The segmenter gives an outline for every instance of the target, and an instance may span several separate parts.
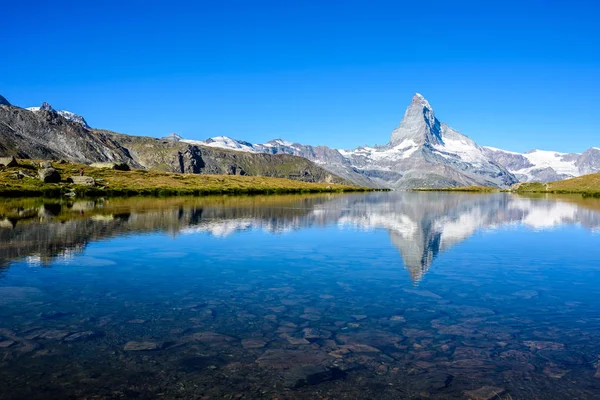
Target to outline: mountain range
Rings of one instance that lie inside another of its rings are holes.
[[[363,147],[348,150],[290,142],[282,139],[277,139],[261,144],[220,136],[202,140],[187,140],[174,133],[160,139],[127,135],[90,128],[83,117],[65,110],[54,110],[48,103],[26,109],[13,106],[0,95],[0,155],[12,155],[24,158],[60,158],[81,162],[113,161],[126,162],[133,167],[158,169],[174,172],[239,174],[277,176],[312,181],[350,182],[357,185],[380,188],[407,189],[419,187],[444,187],[477,185],[497,187],[510,187],[513,183],[535,181],[548,182],[600,171],[600,148],[592,147],[581,154],[536,150],[523,154],[479,145],[465,135],[438,120],[429,102],[421,94],[415,94],[400,123],[392,132],[389,143],[383,146]]]
[[[392,131],[390,141],[386,146],[360,147],[351,150],[335,149],[324,146],[313,146],[276,139],[263,144],[256,144],[223,136],[215,137],[202,141],[186,140],[177,135],[171,135],[166,139],[247,152],[278,154],[284,153],[300,156],[315,162],[324,168],[357,184],[396,188],[438,187],[478,185],[498,187],[507,187],[514,183],[535,181],[546,182],[564,179],[600,171],[600,148],[592,147],[581,154],[536,150],[524,154],[478,145],[471,139],[438,120],[429,102],[421,94],[415,94],[398,127]]]

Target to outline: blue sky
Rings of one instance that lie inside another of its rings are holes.
[[[415,92],[421,92],[432,105],[439,119],[483,144],[521,152],[537,148],[576,152],[600,144],[597,118],[600,101],[600,6],[596,2],[570,1],[395,1],[311,0],[159,2],[147,1],[57,1],[9,2],[3,5],[3,46],[0,64],[0,93],[17,106],[32,106],[48,100],[55,108],[81,113],[92,126],[126,133],[159,137],[174,132],[192,140],[224,135],[259,143],[275,138],[343,148],[386,143]]]

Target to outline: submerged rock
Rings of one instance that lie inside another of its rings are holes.
[[[298,366],[291,369],[284,374],[284,386],[291,388],[297,388],[310,385],[316,385],[328,381],[344,377],[346,373],[336,368],[330,368],[320,365],[309,365],[307,366]]]
[[[66,337],[70,333],[67,331],[55,329],[41,329],[24,337],[31,340],[35,339],[56,340],[61,340]]]
[[[564,349],[564,344],[548,341],[524,341],[523,343],[528,347],[533,350],[560,350]]]
[[[264,352],[256,361],[260,367],[266,368],[283,369],[288,369],[293,368],[299,365],[323,365],[330,361],[330,357],[327,354],[320,351],[314,351],[275,349],[271,349]]]
[[[0,341],[0,348],[8,348],[14,345],[16,342],[12,340],[6,340],[4,341]]]
[[[506,392],[504,389],[497,387],[489,386],[485,386],[475,390],[467,391],[464,393],[466,397],[472,400],[488,400],[497,399]]]
[[[551,378],[555,379],[559,379],[566,375],[566,374],[570,372],[570,370],[564,369],[553,363],[548,363],[543,370],[543,373]]]
[[[68,336],[64,338],[64,342],[72,342],[90,339],[95,337],[96,335],[94,332],[90,331],[85,331],[81,332],[77,332],[69,334]]]
[[[246,349],[253,349],[262,348],[266,345],[266,341],[262,339],[243,339],[241,342],[243,348]]]
[[[123,349],[126,351],[147,351],[158,350],[162,348],[162,343],[150,342],[142,342],[130,341],[125,345]]]
[[[314,328],[306,328],[304,329],[303,330],[303,335],[304,339],[311,340],[321,339],[325,340],[330,338],[332,334],[333,333],[329,331],[324,329]]]

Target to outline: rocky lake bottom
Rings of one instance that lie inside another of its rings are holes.
[[[569,196],[524,197],[512,194],[390,193],[372,194],[175,199],[115,199],[76,201],[6,200],[0,209],[0,399],[481,399],[600,399],[600,200]]]

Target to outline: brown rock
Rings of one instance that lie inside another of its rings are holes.
[[[489,386],[485,386],[478,389],[464,392],[465,396],[466,396],[470,399],[475,400],[490,400],[497,399],[506,392],[504,389],[497,387]]]
[[[330,338],[332,334],[330,331],[324,329],[312,328],[307,328],[303,329],[303,337],[308,340],[312,340],[321,339],[325,340]]]
[[[560,368],[559,366],[553,363],[548,363],[543,370],[543,373],[548,376],[554,379],[559,379],[566,375],[566,374],[571,371],[564,369]]]
[[[142,342],[130,341],[124,346],[124,350],[127,351],[147,351],[158,350],[162,348],[162,344],[161,343],[149,342]]]
[[[90,331],[84,331],[82,332],[75,332],[70,334],[66,337],[64,339],[65,342],[71,342],[80,341],[93,338],[97,335],[94,332]]]
[[[363,344],[356,343],[352,344],[340,346],[342,349],[348,350],[354,353],[378,353],[381,351],[380,350],[374,347],[364,344]]]
[[[536,350],[560,350],[564,349],[564,344],[554,342],[546,341],[524,341],[523,343],[528,347],[531,349]]]
[[[321,351],[309,350],[307,351],[299,350],[271,349],[264,352],[256,361],[260,367],[266,368],[283,369],[288,369],[300,365],[322,365],[328,363],[331,359],[329,355]]]
[[[38,170],[38,174],[39,178],[41,182],[48,183],[57,183],[61,181],[61,178],[60,173],[53,168],[46,168]]]
[[[311,343],[307,340],[303,338],[294,337],[286,333],[281,333],[280,337],[287,340],[290,344],[295,345],[307,345]]]
[[[0,157],[0,166],[11,167],[19,166],[17,160],[13,157]]]
[[[6,340],[4,341],[0,341],[0,348],[8,348],[14,345],[16,342],[12,340]]]
[[[243,339],[241,342],[243,348],[246,349],[253,349],[262,348],[266,345],[266,341],[262,339]]]
[[[229,336],[224,335],[213,332],[206,332],[201,332],[193,334],[189,337],[192,340],[201,342],[206,343],[217,343],[230,342],[236,340]]]
[[[96,183],[94,178],[89,176],[71,176],[67,178],[67,182],[70,183],[77,185],[84,186],[95,186]]]

